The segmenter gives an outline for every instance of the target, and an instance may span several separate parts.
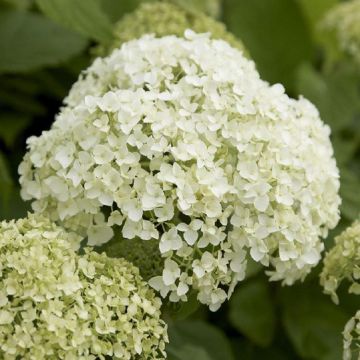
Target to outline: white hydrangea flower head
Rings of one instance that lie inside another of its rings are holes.
[[[330,34],[334,34],[338,49],[351,56],[360,64],[360,0],[351,0],[349,1],[339,3],[328,11],[320,24],[320,29]]]
[[[334,302],[338,304],[339,300],[336,291],[344,279],[348,280],[351,284],[349,288],[349,292],[355,294],[360,295],[360,221],[355,221],[353,224],[343,231],[340,235],[335,238],[335,245],[326,255],[324,259],[324,267],[321,274],[320,279],[321,284],[324,288],[324,292],[331,295]]]
[[[343,360],[360,360],[360,309],[347,323],[344,330],[343,335],[343,343],[344,347]]]
[[[265,266],[271,266],[270,277],[288,284],[302,278],[318,263],[323,247],[321,240],[339,220],[339,176],[329,138],[330,130],[320,119],[317,109],[305,99],[290,99],[279,84],[271,86],[260,78],[253,62],[223,40],[211,40],[208,34],[197,34],[187,29],[183,38],[172,36],[157,38],[147,36],[126,43],[106,58],[98,58],[73,87],[51,130],[28,140],[29,151],[19,169],[23,199],[34,199],[32,206],[35,211],[44,211],[53,219],[87,236],[89,245],[100,245],[110,239],[115,228],[121,231],[124,238],[158,239],[164,266],[161,276],[150,279],[151,285],[173,301],[186,300],[190,288],[198,292],[198,299],[215,311],[230,296],[236,284],[245,277],[248,255]]]
[[[160,319],[160,311],[161,301],[139,275],[138,269],[123,259],[111,259],[89,250],[81,257],[71,248],[71,244],[79,241],[79,235],[66,232],[43,217],[36,215],[30,215],[25,219],[0,223],[0,359],[104,359],[108,357],[115,359],[166,359],[165,344],[167,340],[167,331],[165,323]]]

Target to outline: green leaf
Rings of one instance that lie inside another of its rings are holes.
[[[33,13],[13,11],[5,11],[0,13],[0,72],[23,72],[50,65],[54,65],[69,59],[83,50],[86,44],[83,38],[67,30],[62,28],[43,17]]]
[[[338,3],[338,0],[297,0],[301,6],[310,26],[316,35],[316,28],[318,23],[327,11],[332,7]]]
[[[281,292],[281,297],[283,304],[283,322],[290,339],[301,358],[321,360],[337,360],[342,358],[342,332],[348,317],[340,308],[331,302],[330,298],[321,293],[322,290],[317,283],[313,284],[307,283],[307,287],[302,284],[291,288],[283,288]]]
[[[36,0],[37,4],[43,13],[51,19],[58,23],[87,37],[94,40],[105,43],[111,41],[112,37],[112,27],[111,22],[102,8],[100,0]]]
[[[322,75],[309,65],[302,66],[298,71],[297,90],[311,101],[318,107],[321,116],[324,121],[329,124],[332,130],[332,141],[335,152],[335,156],[340,168],[340,173],[341,187],[340,192],[342,199],[341,211],[343,216],[349,220],[353,220],[357,218],[360,212],[360,197],[356,195],[360,186],[360,175],[351,169],[356,168],[358,163],[356,156],[360,143],[360,131],[358,123],[360,112],[360,93],[359,86],[360,80],[358,70],[351,65],[343,62],[338,64],[336,71],[331,71]],[[351,164],[355,162],[355,167]]]
[[[197,320],[192,321],[181,321],[169,325],[169,336],[170,342],[168,346],[169,353],[178,355],[173,359],[186,360],[192,359],[215,360],[234,360],[234,356],[232,352],[230,344],[222,331],[215,327],[203,321]],[[194,356],[196,350],[198,357]]]
[[[0,88],[0,105],[5,106],[23,114],[28,115],[42,115],[46,113],[46,107],[41,103],[34,97],[31,97],[26,94],[19,92],[9,92],[9,88],[3,88],[5,89]]]
[[[341,133],[333,133],[332,139],[332,143],[335,151],[336,159],[340,167],[342,166],[340,165],[346,164],[356,155],[356,151],[358,147],[360,142],[353,138],[344,138]],[[356,132],[354,133],[353,131],[352,135],[356,134]]]
[[[272,302],[268,283],[264,280],[255,279],[256,280],[241,284],[239,286],[235,293],[230,300],[230,305],[229,320],[234,327],[258,345],[263,346],[268,346],[272,341],[274,337],[276,323],[274,306]]]
[[[183,320],[187,318],[192,314],[198,310],[200,306],[200,303],[197,298],[197,292],[195,291],[190,291],[187,295],[188,298],[186,302],[180,302],[176,303],[172,302],[167,302],[163,309],[163,311],[168,311],[172,319],[177,320]]]
[[[0,188],[2,189],[1,193],[3,194],[8,190],[14,186],[13,182],[10,175],[6,162],[4,155],[0,152],[0,175],[1,173],[0,180]]]
[[[27,210],[27,206],[20,198],[19,189],[15,185],[11,177],[6,160],[5,156],[0,152],[0,220],[5,219],[17,218],[25,216]]]
[[[9,193],[5,202],[2,204],[2,196],[0,196],[0,220],[8,220],[22,218],[26,216],[28,211],[30,211],[29,204],[24,202],[21,198],[20,194],[20,190],[18,187],[14,187]],[[0,184],[0,188],[2,192],[2,188]]]
[[[332,130],[336,132],[349,126],[353,120],[356,113],[360,111],[359,77],[355,69],[344,64],[338,67],[336,71],[324,75],[316,72],[314,68],[307,64],[299,68],[297,75],[297,92],[303,95],[311,101],[318,107],[321,116],[324,121],[329,124]]]
[[[144,1],[140,0],[100,0],[103,10],[111,21],[114,22],[118,21],[124,14],[132,11],[135,10],[138,5]]]
[[[31,119],[29,116],[12,113],[0,113],[0,138],[4,140],[5,144],[9,147],[13,146],[16,140],[19,135],[26,127],[29,123]]]
[[[352,221],[359,218],[360,212],[360,196],[358,196],[359,191],[360,187],[360,178],[357,174],[352,171],[350,171],[342,168],[340,175],[341,184],[340,193],[342,200],[341,211],[344,216],[348,219]]]
[[[293,0],[224,0],[224,19],[230,31],[234,32],[244,43],[250,54],[256,63],[262,77],[273,83],[277,82],[281,82],[289,89],[293,89],[295,78],[295,70],[301,63],[310,59],[312,55],[312,46],[311,35],[301,8],[297,2]]]
[[[293,349],[292,345],[289,341],[284,333],[279,330],[276,335],[274,343],[267,347],[261,347],[257,346],[252,342],[245,338],[234,338],[232,342],[233,347],[236,354],[242,354],[239,358],[241,360],[291,360],[299,359]]]
[[[13,8],[20,10],[25,10],[29,9],[32,5],[32,0],[0,0],[0,7]]]
[[[248,279],[257,275],[264,267],[259,263],[253,260],[251,256],[248,254],[246,258],[247,263],[246,274],[246,279]]]
[[[207,353],[203,348],[194,345],[184,344],[186,345],[179,347],[181,348],[172,347],[174,346],[170,343],[167,349],[168,357],[169,360],[187,360],[191,359],[202,360],[211,360],[211,359]]]

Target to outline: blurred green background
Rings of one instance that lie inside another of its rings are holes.
[[[90,64],[94,56],[94,48],[99,45],[106,46],[113,40],[113,24],[138,6],[141,0],[0,0],[0,219],[18,218],[26,214],[29,205],[21,202],[17,177],[17,167],[26,149],[26,138],[49,128],[64,98],[81,71]],[[271,83],[280,82],[284,84],[289,95],[295,97],[303,95],[317,105],[324,121],[330,125],[335,154],[341,173],[342,219],[339,225],[326,241],[326,248],[331,247],[335,235],[359,216],[360,206],[360,66],[344,55],[329,62],[317,24],[327,10],[336,4],[338,0],[172,0],[190,11],[203,11],[225,23],[229,31],[242,40],[255,62],[262,77]],[[255,267],[247,279],[238,286],[231,300],[214,314],[192,301],[181,307],[168,307],[164,315],[169,324],[170,342],[168,348],[169,358],[175,360],[294,359],[339,360],[342,352],[342,330],[346,322],[360,306],[358,297],[347,295],[345,289],[340,290],[340,305],[336,306],[323,294],[319,284],[318,275],[321,268],[320,264],[304,283],[285,288],[277,283],[269,283],[261,270]]]

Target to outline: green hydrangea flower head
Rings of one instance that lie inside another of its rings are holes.
[[[125,258],[135,266],[138,267],[141,275],[144,280],[149,280],[153,277],[161,274],[163,267],[163,259],[159,250],[158,242],[156,239],[152,239],[145,241],[137,237],[131,240],[123,238],[121,234],[117,233],[108,243],[101,247],[101,251],[105,251],[108,257]]]
[[[344,347],[343,360],[351,360],[360,359],[360,309],[347,323],[344,330],[343,335],[343,341]]]
[[[336,291],[340,284],[344,279],[348,279],[351,283],[349,289],[349,293],[360,294],[360,221],[356,221],[338,236],[335,239],[335,246],[326,254],[324,261],[324,267],[320,277],[325,292],[331,295],[334,302],[338,303],[338,298],[336,294]]]
[[[211,32],[213,39],[221,39],[226,41],[234,47],[244,51],[244,46],[235,36],[228,32],[223,24],[199,11],[194,11],[188,10],[174,3],[164,2],[151,2],[149,3],[142,3],[135,11],[124,16],[115,26],[113,43],[109,49],[102,49],[102,55],[107,54],[113,49],[118,48],[124,43],[131,40],[139,38],[146,34],[153,34],[157,37],[162,37],[168,35],[174,35],[182,37],[185,30],[189,28],[198,33]]]
[[[329,52],[335,52],[339,50],[351,56],[358,62],[360,62],[360,0],[353,0],[351,1],[341,2],[330,10],[325,16],[320,24],[320,28],[325,34],[329,35],[329,39],[327,39],[327,47]],[[333,40],[335,40],[335,48],[334,48]]]
[[[2,222],[0,226],[0,359],[104,359],[109,356],[115,359],[165,359],[166,355],[164,350],[167,339],[166,326],[160,318],[161,301],[140,277],[138,269],[123,259],[112,259],[87,249],[81,257],[71,248],[71,244],[78,241],[78,235],[66,232],[42,216],[29,214],[29,217],[18,221]]]

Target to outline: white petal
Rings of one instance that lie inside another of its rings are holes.
[[[257,197],[255,200],[254,205],[256,209],[260,211],[264,211],[268,208],[269,204],[269,197],[266,195],[262,195],[264,196]]]

